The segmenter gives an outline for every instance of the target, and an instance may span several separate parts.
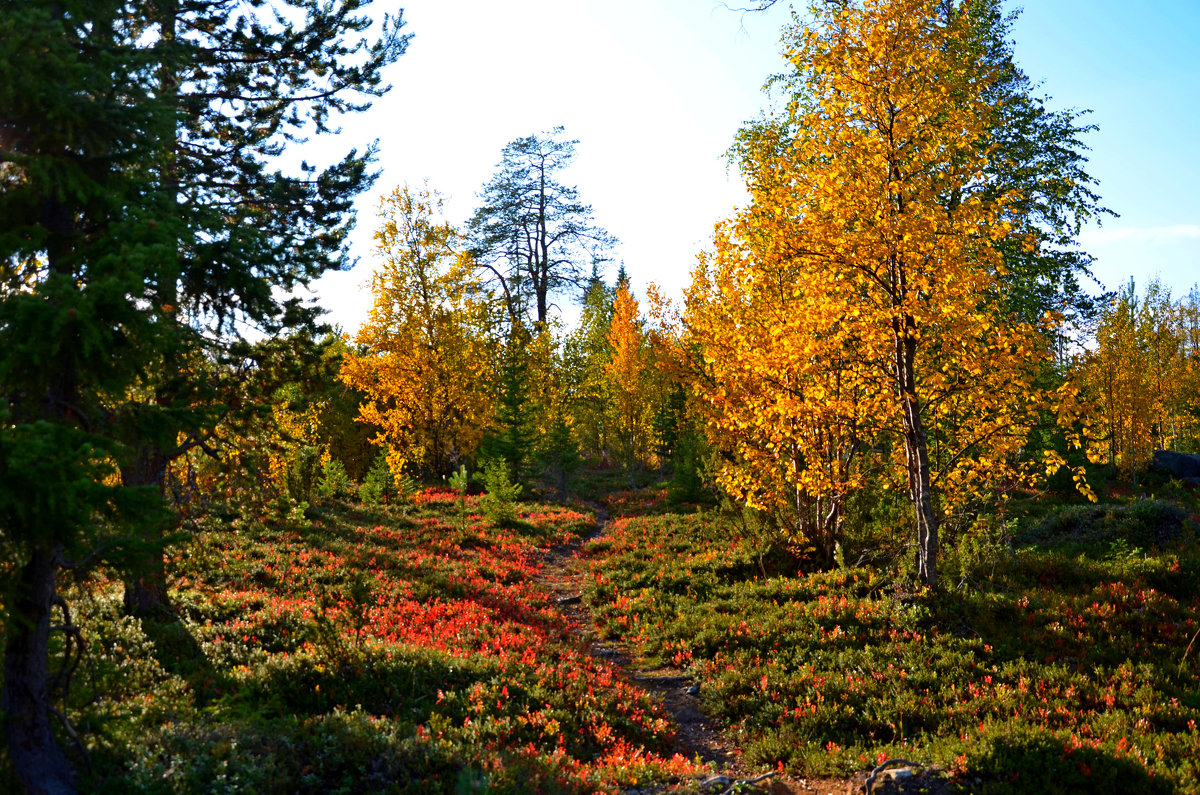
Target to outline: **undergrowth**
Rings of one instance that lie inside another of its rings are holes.
[[[516,505],[502,528],[480,516],[477,497],[466,497],[464,521],[458,495],[447,491],[418,492],[403,509],[333,506],[275,525],[239,530],[215,524],[170,552],[172,614],[149,620],[121,616],[121,587],[99,575],[66,589],[90,649],[67,706],[91,762],[82,790],[113,793],[608,792],[635,785],[689,783],[701,768],[668,754],[673,731],[659,708],[607,663],[591,657],[565,625],[549,594],[533,582],[542,552],[595,526],[592,517],[563,507]]]
[[[803,775],[847,775],[897,756],[944,768],[958,787],[971,792],[1200,792],[1200,652],[1186,649],[1200,628],[1200,559],[1189,524],[1170,506],[1136,505],[1069,510],[1044,521],[1010,551],[997,547],[984,575],[963,576],[961,588],[937,594],[916,591],[903,573],[862,567],[767,578],[755,559],[755,540],[742,537],[736,523],[714,515],[642,515],[610,522],[606,538],[589,543],[591,575],[586,595],[605,634],[629,641],[644,662],[684,667],[698,679],[705,710],[731,728],[751,765],[779,765]]]

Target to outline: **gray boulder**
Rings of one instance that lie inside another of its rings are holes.
[[[940,770],[933,768],[926,768],[902,759],[893,759],[883,763],[871,771],[863,771],[856,774],[849,782],[847,788],[847,795],[949,795],[949,783]]]
[[[1159,450],[1154,453],[1151,466],[1155,469],[1177,478],[1200,478],[1200,455],[1189,454],[1164,450]]]

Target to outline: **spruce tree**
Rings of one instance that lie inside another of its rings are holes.
[[[47,675],[51,632],[75,633],[67,606],[56,593],[57,573],[120,533],[135,530],[152,544],[139,580],[153,598],[165,594],[161,552],[161,487],[167,460],[203,438],[204,421],[212,416],[185,363],[220,355],[248,324],[268,333],[313,322],[317,310],[279,296],[344,263],[351,199],[371,183],[371,147],[320,171],[305,164],[289,175],[272,164],[285,145],[310,132],[327,132],[334,114],[359,110],[385,90],[380,71],[405,49],[398,17],[372,36],[362,0],[324,6],[298,0],[269,4],[238,0],[63,0],[53,3],[0,3],[0,531],[6,563],[3,705],[10,759],[25,788],[33,792],[70,792],[74,785],[72,769],[54,736],[52,723],[68,721],[54,703],[61,678]],[[193,439],[177,446],[181,430]],[[150,517],[135,528],[132,515]]]
[[[146,356],[162,339],[154,319],[153,285],[178,229],[153,178],[162,139],[171,126],[169,109],[154,96],[154,54],[136,45],[146,27],[119,2],[65,0],[57,4],[5,3],[0,9],[0,313],[0,536],[3,540],[5,637],[2,703],[10,763],[30,792],[70,792],[75,784],[72,769],[55,738],[54,727],[67,718],[55,705],[64,682],[47,674],[51,633],[61,632],[78,641],[68,608],[55,591],[59,569],[77,564],[100,535],[148,508],[138,494],[112,485],[112,461],[122,453],[111,432],[110,398],[124,393],[145,372]]]
[[[503,461],[507,463],[510,474],[518,484],[527,479],[536,444],[535,407],[529,398],[531,391],[528,361],[529,336],[519,327],[511,333],[506,345],[500,370],[499,391],[496,402],[496,411],[492,429],[485,437],[481,446],[481,457],[488,461]]]
[[[594,268],[583,297],[581,318],[578,326],[566,339],[563,355],[568,409],[573,419],[572,425],[583,455],[595,461],[607,461],[611,445],[609,419],[612,396],[606,370],[612,354],[608,338],[612,319],[614,294]]]
[[[170,106],[176,123],[163,138],[162,186],[180,227],[166,271],[156,285],[157,305],[169,308],[164,326],[174,332],[173,344],[163,350],[159,370],[165,376],[145,389],[145,399],[130,408],[156,436],[143,435],[121,477],[129,485],[163,486],[166,468],[181,449],[171,442],[183,431],[199,444],[212,420],[209,412],[186,409],[219,401],[219,396],[196,392],[197,385],[179,377],[187,349],[218,357],[249,328],[268,334],[311,327],[320,310],[280,296],[347,262],[346,241],[353,224],[352,200],[373,183],[374,144],[361,153],[355,150],[322,170],[305,162],[291,173],[275,168],[275,157],[310,133],[336,132],[329,124],[336,115],[364,110],[386,90],[381,70],[404,52],[408,37],[400,34],[401,17],[385,17],[378,36],[368,36],[373,21],[363,13],[371,0],[348,0],[336,5],[315,5],[307,0],[277,0],[272,5],[246,0],[171,0],[144,5],[157,37],[157,89],[162,102]],[[160,553],[152,551],[126,581],[125,609],[135,613],[152,612],[166,606],[165,574]]]

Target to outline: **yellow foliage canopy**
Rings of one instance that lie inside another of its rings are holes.
[[[984,199],[986,148],[980,144],[994,113],[982,93],[993,77],[975,56],[962,17],[943,18],[943,4],[934,0],[860,0],[843,4],[814,4],[814,23],[790,31],[795,94],[784,118],[747,129],[739,144],[752,202],[717,231],[714,255],[701,261],[686,297],[686,324],[707,371],[695,384],[708,411],[711,434],[730,462],[718,475],[726,489],[788,521],[798,542],[830,560],[845,517],[845,497],[865,484],[869,470],[909,496],[917,519],[919,576],[928,584],[935,582],[938,518],[1030,472],[1017,464],[1039,409],[1048,404],[1035,385],[1047,352],[1043,331],[1000,313],[1004,271],[994,243],[1010,234],[1005,199]]]
[[[391,469],[437,474],[446,473],[459,458],[473,454],[492,415],[492,355],[487,327],[487,307],[478,298],[478,285],[459,248],[460,236],[451,226],[436,219],[441,199],[427,189],[416,191],[405,187],[382,199],[383,224],[375,236],[381,264],[373,277],[374,304],[368,319],[354,339],[364,352],[347,357],[340,377],[369,397],[360,409],[360,419],[381,429],[376,441],[388,445]]]
[[[1156,448],[1200,453],[1200,294],[1194,291],[1181,301],[1172,300],[1169,290],[1157,280],[1150,281],[1140,299],[1130,285],[1103,314],[1096,338],[1096,347],[1079,357],[1076,367],[1076,381],[1090,411],[1089,456],[1118,466],[1129,476],[1147,464]]]
[[[611,358],[606,367],[612,404],[612,426],[618,452],[627,470],[631,470],[635,465],[649,460],[653,429],[652,423],[654,403],[651,399],[651,374],[646,364],[646,347],[639,321],[639,306],[624,283],[618,285],[608,337]]]

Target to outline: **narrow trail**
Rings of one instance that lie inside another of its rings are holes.
[[[751,780],[765,771],[745,768],[736,745],[702,711],[699,696],[699,683],[682,670],[668,667],[652,669],[639,667],[634,656],[624,643],[599,639],[590,611],[581,599],[586,565],[579,556],[585,544],[604,535],[609,518],[607,510],[597,505],[591,505],[596,514],[596,527],[589,534],[564,545],[557,546],[544,553],[539,579],[555,596],[558,609],[569,625],[594,656],[607,660],[625,674],[628,679],[661,703],[666,713],[678,729],[674,753],[713,764],[719,774],[708,791],[722,794],[733,782]],[[847,792],[848,779],[813,779],[774,777],[763,781],[752,790],[780,795],[842,794]]]

